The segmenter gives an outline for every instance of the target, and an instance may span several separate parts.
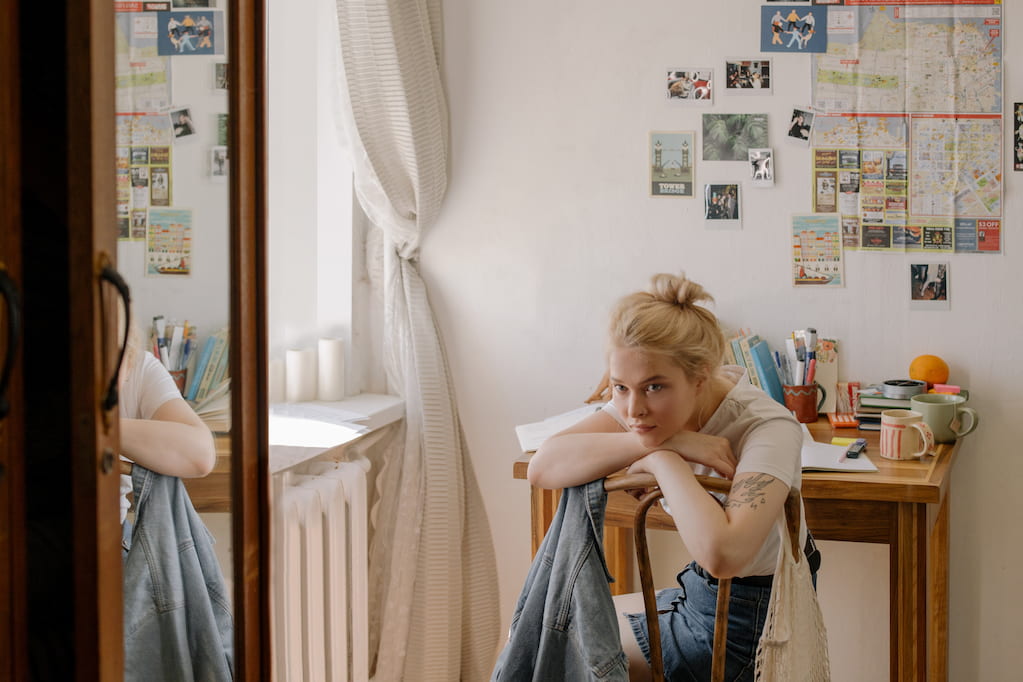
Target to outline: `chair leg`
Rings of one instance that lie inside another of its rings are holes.
[[[730,598],[731,578],[718,580],[718,591],[716,607],[714,638],[712,660],[712,671],[711,678],[712,682],[723,682],[725,674],[726,647],[727,637],[729,602]]]
[[[663,495],[658,488],[646,494],[640,501],[635,512],[634,524],[636,551],[647,623],[651,665],[651,679],[655,682],[664,682],[664,672],[660,632],[655,593],[646,532],[646,521],[648,509]]]

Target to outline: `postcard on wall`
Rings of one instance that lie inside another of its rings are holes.
[[[707,68],[683,67],[668,70],[666,92],[669,101],[711,104],[713,100],[713,69]]]
[[[179,108],[171,111],[168,115],[173,131],[174,139],[181,139],[195,134],[196,131],[190,108]]]
[[[948,262],[939,263],[913,263],[909,265],[910,273],[909,277],[911,309],[918,310],[949,310],[949,291]]]
[[[787,135],[789,140],[797,143],[801,146],[808,147],[812,131],[812,128],[815,115],[811,107],[795,108],[794,107]]]
[[[763,148],[768,146],[768,117],[766,113],[760,114],[702,114],[703,136],[703,160],[748,161],[748,149],[753,148]]]
[[[216,182],[224,182],[228,174],[228,150],[227,146],[215,146],[210,148],[210,175],[212,180]]]
[[[650,133],[649,142],[650,178],[650,196],[673,196],[694,197],[695,133],[691,131],[674,132],[656,131]]]
[[[812,7],[793,5],[788,6],[765,5],[761,7],[761,52],[820,53],[827,52],[827,26],[828,12],[826,7]]]
[[[192,242],[192,209],[170,208],[150,208],[149,213],[149,222],[146,238],[146,276],[186,276],[191,274]]]
[[[161,12],[157,13],[158,34],[157,53],[162,56],[191,56],[224,54],[224,29],[223,12],[215,10]]]
[[[844,275],[842,242],[840,216],[836,214],[816,214],[792,215],[792,236],[793,252],[792,273],[794,286],[824,286],[839,287],[844,286]]]
[[[770,148],[752,148],[748,150],[752,186],[756,188],[770,187],[774,185],[774,177],[773,150]]]
[[[167,166],[154,166],[150,168],[151,186],[150,206],[169,207],[171,203],[171,191],[170,168]]]
[[[735,58],[726,60],[725,73],[726,71],[725,92],[729,94],[771,94],[772,88],[772,64],[770,59],[751,59]]]
[[[704,184],[705,218],[708,227],[723,229],[741,229],[741,209],[740,184]]]
[[[226,94],[228,90],[228,62],[217,62],[212,65],[212,89],[219,94]]]

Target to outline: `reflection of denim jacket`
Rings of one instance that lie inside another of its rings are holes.
[[[564,490],[557,512],[530,568],[513,616],[509,640],[497,661],[491,681],[528,680],[628,680],[627,661],[621,647],[617,618],[608,583],[613,579],[608,572],[602,548],[606,496],[603,478],[585,485]]]
[[[212,537],[195,510],[180,479],[155,473],[135,463],[132,473],[136,514],[130,549],[124,559],[124,608],[125,680],[170,681],[232,679],[233,637],[232,617],[224,581],[212,544]]]

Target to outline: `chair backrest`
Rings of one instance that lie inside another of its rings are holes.
[[[648,628],[652,679],[656,682],[664,681],[663,661],[655,591],[646,534],[647,511],[664,495],[657,486],[655,478],[648,474],[627,474],[608,477],[605,481],[605,488],[608,493],[619,491],[644,491],[635,512],[633,529],[645,611]],[[719,579],[715,618],[715,626],[712,659],[712,682],[723,682],[724,676],[731,578]],[[795,560],[799,559],[800,494],[797,488],[791,488],[784,509],[791,551]],[[731,488],[731,482],[725,479],[697,476],[698,480],[706,491],[727,494]]]

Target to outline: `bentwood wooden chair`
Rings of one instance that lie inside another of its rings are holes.
[[[635,511],[633,531],[649,637],[652,680],[656,682],[664,682],[664,670],[656,598],[646,533],[647,511],[663,496],[653,476],[646,474],[624,474],[608,477],[605,481],[605,488],[608,493],[623,491],[639,494],[639,502]],[[723,682],[724,676],[731,578],[718,579],[718,587],[712,660],[712,673],[711,682]],[[801,549],[799,541],[800,497],[798,489],[791,488],[784,509],[791,551],[798,562]],[[698,480],[707,491],[728,494],[732,483],[725,479],[697,476]]]

